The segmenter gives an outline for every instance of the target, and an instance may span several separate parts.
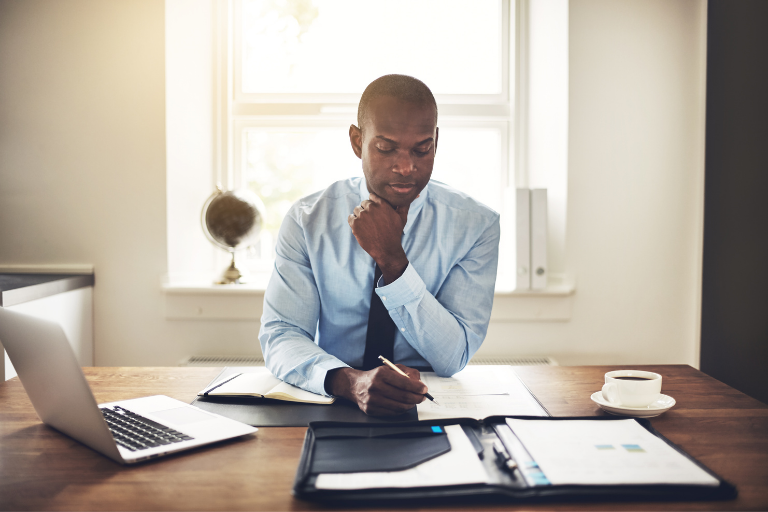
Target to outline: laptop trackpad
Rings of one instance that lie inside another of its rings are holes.
[[[194,407],[188,406],[184,406],[175,408],[158,411],[154,411],[150,414],[170,424],[181,425],[189,424],[202,421],[209,421],[217,418]]]

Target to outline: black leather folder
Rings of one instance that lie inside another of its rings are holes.
[[[330,422],[311,422],[308,428],[293,488],[294,495],[300,499],[319,502],[372,503],[428,500],[430,504],[493,502],[560,501],[662,501],[724,500],[736,498],[736,488],[712,472],[656,431],[646,419],[633,420],[715,479],[717,485],[676,484],[555,485],[530,479],[530,473],[522,474],[522,468],[538,467],[532,459],[525,463],[508,455],[516,453],[519,457],[521,444],[513,450],[511,446],[516,438],[510,440],[506,417],[491,417],[481,421],[470,419],[454,419],[401,423],[395,427],[391,425]],[[460,425],[472,445],[485,470],[496,483],[411,487],[326,489],[316,487],[318,475],[325,473],[349,473],[405,470],[446,453],[445,426]],[[570,420],[589,421],[615,421],[628,419],[619,417],[544,418],[540,417],[513,417],[519,419],[554,421]]]

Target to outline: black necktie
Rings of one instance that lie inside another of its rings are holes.
[[[378,265],[376,265],[371,299],[371,303],[363,362],[362,370],[369,370],[377,367],[382,364],[378,358],[379,354],[393,362],[394,340],[396,330],[396,326],[385,307],[382,301],[375,291],[377,284],[382,273]]]

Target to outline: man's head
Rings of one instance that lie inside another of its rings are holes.
[[[427,184],[431,176],[438,137],[437,118],[437,106],[433,95],[424,83],[412,77],[401,75],[387,75],[377,79],[368,86],[362,95],[358,111],[358,126],[350,126],[350,139],[355,154],[361,159],[369,191],[375,193],[396,207],[409,205]]]
[[[392,74],[380,77],[369,84],[364,91],[359,102],[357,117],[358,127],[364,131],[366,122],[370,119],[370,106],[373,100],[383,96],[389,96],[410,103],[422,105],[431,105],[434,109],[434,121],[437,126],[437,105],[431,90],[421,81],[411,76]]]

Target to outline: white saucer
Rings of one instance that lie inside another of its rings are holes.
[[[672,397],[662,394],[659,397],[656,401],[649,405],[644,407],[628,407],[613,405],[607,402],[603,397],[601,391],[597,391],[591,395],[591,399],[601,408],[607,412],[612,414],[636,417],[652,417],[657,416],[665,412],[674,406],[676,402]]]

